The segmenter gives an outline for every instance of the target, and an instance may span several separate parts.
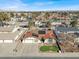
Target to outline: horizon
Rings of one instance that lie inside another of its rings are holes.
[[[1,0],[0,3],[0,10],[2,10],[7,11],[5,10],[12,11],[70,11],[68,10],[73,11],[78,11],[79,9],[79,0]]]

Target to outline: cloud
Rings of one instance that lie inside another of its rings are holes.
[[[74,11],[79,10],[79,5],[72,5],[68,6],[60,7],[52,9],[53,10],[76,10]]]
[[[40,6],[52,5],[54,2],[50,1],[48,2],[37,2],[33,3],[33,5]]]
[[[21,11],[43,11],[56,10],[79,10],[79,3],[78,5],[64,6],[65,5],[61,6],[62,5],[56,6],[55,2],[57,1],[51,1],[53,0],[46,2],[34,2],[30,4],[28,3],[23,3],[23,1],[21,0],[1,0],[0,3],[0,9],[4,10],[8,10]]]
[[[0,4],[0,8],[4,10],[18,10],[16,11],[21,10],[26,10],[28,5],[21,2],[23,1],[20,0],[4,0],[0,2],[0,3],[3,2],[3,4]]]
[[[40,9],[41,10],[40,8],[42,7],[45,7],[53,4],[53,3],[52,1],[48,1],[48,2],[33,2],[31,5],[27,3],[23,3],[22,0],[2,0],[2,2],[0,2],[0,7],[2,10],[16,10],[16,11],[21,11],[22,9],[23,11],[25,10],[25,11],[30,11],[31,10],[31,11],[36,9],[37,10],[37,9],[39,10]],[[1,3],[3,3],[1,4]],[[39,8],[39,9],[38,9]]]

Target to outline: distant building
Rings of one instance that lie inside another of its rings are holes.
[[[75,41],[79,43],[79,33],[74,33],[76,36]]]
[[[3,26],[4,26],[4,24],[1,20],[0,22],[0,27]]]
[[[39,29],[38,34],[46,34],[46,31],[42,30],[40,30]]]
[[[77,33],[75,32],[79,33],[79,29],[75,27],[56,27],[56,31],[58,32],[69,33]]]

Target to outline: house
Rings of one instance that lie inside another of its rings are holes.
[[[40,21],[35,21],[35,26],[39,26],[42,25]]]
[[[74,34],[73,39],[74,37],[74,41],[79,42],[79,36],[78,32],[79,34],[79,29],[74,27],[56,27],[55,31],[56,35],[59,40],[59,42],[63,42],[65,38],[66,40],[67,36],[67,35],[70,37],[71,36],[71,37],[73,36],[69,35],[68,34]],[[66,35],[66,36],[65,37],[65,35]]]
[[[39,30],[48,29],[47,22],[41,22],[39,26],[36,28]]]
[[[38,35],[33,33],[31,32],[33,31],[30,31],[25,33],[25,38],[24,36],[25,40],[24,38],[23,43],[41,43],[39,39],[38,40]]]
[[[32,32],[31,31],[27,31],[25,34],[25,37],[31,37],[32,36]]]
[[[0,27],[4,26],[4,24],[1,20],[0,23]]]
[[[52,31],[50,30],[39,30],[38,33],[39,39],[43,38],[42,37],[46,39],[50,38],[54,38],[54,35]]]
[[[63,21],[64,22],[66,21],[64,19],[60,19],[52,18],[54,19],[50,19],[48,20],[52,26],[61,25],[62,25]]]
[[[79,29],[79,18],[77,21],[77,26]]]
[[[75,27],[57,27],[55,28],[57,32],[69,33],[77,33],[75,32],[79,33],[79,29]]]
[[[41,21],[35,21],[35,25],[38,26],[48,25],[47,24],[47,22]]]
[[[74,33],[74,35],[76,35],[75,39],[73,39],[77,42],[79,42],[79,33]]]
[[[55,30],[52,32],[54,32],[56,36],[54,37],[57,37],[59,42],[63,42],[65,37],[65,34],[61,32],[59,32]]]
[[[28,28],[29,27],[28,24],[30,22],[18,22],[19,26],[20,27],[24,28]]]
[[[14,17],[11,17],[11,21],[15,21],[13,22],[18,21],[18,19]]]
[[[15,28],[15,26],[3,26],[5,27],[0,27],[0,32],[12,32]]]
[[[36,31],[35,33],[31,31],[26,32],[25,35],[25,40],[24,38],[23,43],[41,43],[40,39],[43,37],[46,41],[47,40],[50,38],[54,41],[52,42],[56,42],[53,40],[55,37],[52,31],[53,30],[38,30],[36,34]]]
[[[47,30],[43,31],[45,30],[40,30],[39,32],[38,30],[38,34],[39,38],[38,36],[39,39],[44,38],[45,40],[44,44],[45,43],[54,43],[56,42],[54,38],[55,38],[55,36],[52,30]],[[51,41],[52,42],[50,42],[50,41]]]
[[[41,22],[43,26],[44,25],[47,25],[47,22],[46,21],[44,22],[45,21]]]

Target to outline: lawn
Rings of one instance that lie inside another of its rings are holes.
[[[59,50],[57,46],[41,46],[40,49],[40,51],[45,52],[52,51],[53,52],[57,52]]]

